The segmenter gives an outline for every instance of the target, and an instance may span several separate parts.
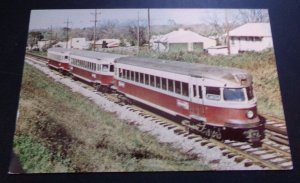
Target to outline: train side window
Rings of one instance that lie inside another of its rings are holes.
[[[125,78],[126,72],[126,70],[125,69],[121,69],[121,73],[122,71],[121,76],[123,78]]]
[[[129,81],[130,77],[130,71],[128,70],[126,70],[126,77]]]
[[[182,82],[182,94],[183,96],[187,96],[188,97],[189,96],[189,92],[188,83]]]
[[[199,95],[200,96],[198,97],[202,99],[202,87],[200,86],[198,86]]]
[[[173,92],[174,92],[174,81],[169,79],[168,80],[168,91]]]
[[[150,84],[151,86],[155,86],[154,77],[153,75],[150,75]]]
[[[160,77],[157,77],[156,75],[156,87],[159,88],[160,88],[161,84],[161,82]]]
[[[134,71],[130,71],[130,78],[133,82],[134,80]]]
[[[193,97],[196,97],[197,96],[196,85],[193,85]]]
[[[145,84],[148,85],[149,85],[149,75],[147,74],[145,74]]]
[[[166,78],[162,78],[162,89],[165,90],[167,89],[167,85]]]
[[[122,69],[121,68],[117,69],[119,70],[119,78],[122,78]]]
[[[114,72],[114,65],[110,65],[109,71],[112,72]]]
[[[140,73],[140,83],[144,83],[144,74],[142,73]]]
[[[108,65],[107,64],[103,64],[102,67],[102,71],[104,72],[108,72]]]
[[[221,99],[220,88],[216,87],[207,87],[206,90],[206,98],[210,100],[219,100]]]
[[[135,81],[138,82],[139,82],[139,72],[135,72]]]
[[[181,83],[179,81],[175,81],[175,93],[180,94],[181,94]]]

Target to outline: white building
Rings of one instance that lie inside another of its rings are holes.
[[[45,46],[50,45],[50,40],[40,40],[42,41],[38,41],[37,46],[40,51],[42,51],[42,50]]]
[[[52,47],[57,47],[73,49],[80,49],[78,50],[89,49],[90,47],[90,45],[88,41],[87,42],[85,38],[72,38],[67,42],[59,42]]]
[[[271,31],[270,24],[268,23],[247,23],[237,28],[232,30],[229,32],[230,42],[230,50],[231,54],[236,54],[240,52],[249,51],[261,51],[268,48],[272,48],[273,46],[272,36]]]
[[[152,49],[162,51],[175,51],[179,50],[188,51],[202,51],[207,48],[216,45],[216,40],[209,38],[203,36],[189,30],[180,29],[176,31],[173,31],[165,35],[153,36],[152,37],[150,41],[150,43],[152,47]]]
[[[84,49],[88,49],[89,47],[85,38],[73,38],[69,40],[68,43],[68,48],[75,49],[83,50]]]

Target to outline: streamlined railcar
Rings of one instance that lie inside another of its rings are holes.
[[[70,61],[70,73],[73,78],[76,79],[78,78],[92,84],[95,88],[97,90],[105,92],[109,91],[113,84],[114,66],[114,60],[117,58],[124,57],[124,55],[113,54],[97,52],[89,51],[83,51],[77,50],[70,53],[69,57]]]
[[[70,74],[75,79],[81,79],[95,86],[96,89],[105,92],[113,90],[119,93],[120,98],[129,101],[136,101],[154,108],[174,116],[181,120],[181,123],[186,126],[189,131],[199,133],[204,136],[221,140],[228,139],[250,142],[254,144],[259,144],[264,137],[264,119],[258,115],[256,105],[256,98],[253,93],[253,84],[252,77],[247,71],[239,69],[196,64],[174,61],[135,57],[128,57],[123,55],[58,48],[50,48],[48,52],[49,61],[48,66]]]
[[[47,63],[48,67],[55,69],[64,74],[68,74],[70,70],[69,59],[69,55],[72,50],[74,52],[75,50],[60,48],[49,48],[47,52],[48,61]]]
[[[221,140],[226,139],[230,139],[250,142],[254,144],[259,144],[264,137],[264,119],[257,114],[256,99],[253,93],[252,83],[253,85],[252,77],[247,71],[239,69],[195,64],[173,61],[133,57],[123,57],[115,60],[115,87],[118,92],[130,99],[150,106],[182,119],[182,123],[187,127],[189,131],[194,131],[208,137]]]

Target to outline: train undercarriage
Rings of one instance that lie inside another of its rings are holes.
[[[262,143],[261,140],[265,137],[264,133],[264,129],[265,119],[262,117],[260,117],[260,121],[261,121],[258,126],[250,128],[236,128],[221,126],[216,126],[201,122],[197,120],[193,120],[186,119],[180,116],[175,116],[175,121],[179,122],[182,126],[184,126],[187,132],[189,133],[193,133],[197,135],[199,135],[205,138],[210,138],[215,139],[220,141],[231,140],[242,142],[248,142],[250,143],[252,147],[260,147]],[[118,99],[123,103],[127,105],[137,104],[140,102],[134,100],[127,97],[123,94],[122,93],[118,93]],[[153,109],[151,106],[147,106],[147,110],[149,107]],[[159,114],[161,114],[161,111],[159,111]],[[164,117],[166,117],[165,114]],[[181,120],[176,120],[179,119]]]

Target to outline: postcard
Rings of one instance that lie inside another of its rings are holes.
[[[276,66],[270,20],[267,9],[153,9],[94,9],[32,10],[30,20],[16,127],[13,143],[13,155],[9,173],[74,173],[83,172],[151,172],[172,171],[289,170],[293,169],[289,143]]]

